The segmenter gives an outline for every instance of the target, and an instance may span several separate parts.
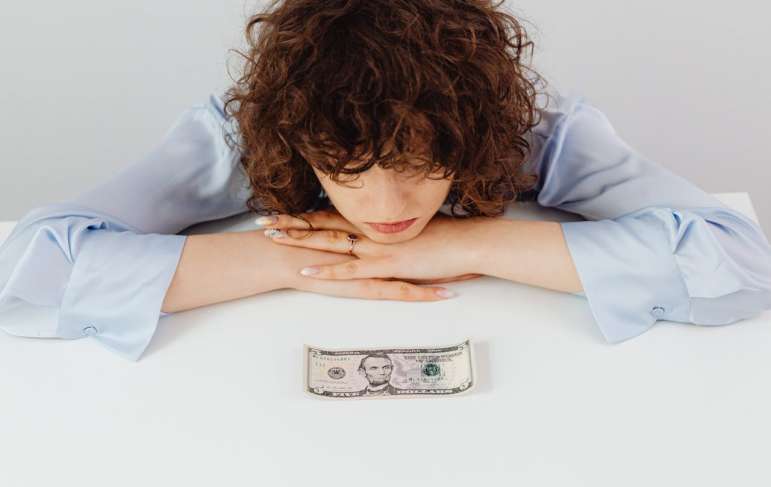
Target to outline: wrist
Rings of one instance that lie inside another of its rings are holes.
[[[460,257],[463,261],[464,273],[471,273],[495,276],[495,254],[498,250],[496,247],[503,235],[505,235],[511,222],[503,218],[479,217],[474,221],[470,231],[465,233],[467,238],[461,239]]]
[[[275,285],[276,289],[297,289],[301,276],[297,273],[302,266],[297,252],[301,249],[268,242],[274,248],[275,254],[273,271],[275,278]]]
[[[296,247],[267,242],[275,250],[273,262],[274,262],[273,272],[275,276],[274,284],[277,289],[288,288],[301,290],[305,289],[310,278],[299,274],[301,268],[316,265],[328,265],[341,263],[357,259],[357,257],[328,251],[300,247]]]
[[[291,274],[290,267],[290,248],[273,243],[264,234],[264,230],[251,230],[238,235],[249,235],[249,240],[243,250],[248,257],[245,261],[251,270],[251,275],[250,279],[264,291],[275,290],[289,287]]]

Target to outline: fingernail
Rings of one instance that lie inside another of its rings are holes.
[[[261,227],[277,223],[278,219],[278,216],[274,215],[272,216],[262,216],[255,219],[255,225],[259,227]]]
[[[436,291],[437,295],[443,298],[448,298],[452,297],[456,295],[456,293],[450,290],[445,288],[441,288]]]
[[[320,272],[318,267],[311,266],[313,267],[307,267],[303,268],[300,270],[300,274],[306,276],[314,275]]]
[[[283,238],[287,236],[283,231],[276,229],[267,229],[263,232],[266,237],[275,238]]]

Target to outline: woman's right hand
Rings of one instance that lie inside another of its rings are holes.
[[[435,293],[445,287],[437,286],[421,286],[417,284],[434,284],[473,279],[482,275],[476,274],[470,274],[435,280],[404,280],[396,278],[382,279],[378,278],[360,279],[332,280],[315,279],[299,275],[299,269],[311,265],[320,265],[335,264],[359,259],[354,256],[299,247],[277,247],[282,254],[282,267],[284,271],[281,280],[283,287],[322,294],[344,297],[409,301],[433,301],[447,299]]]

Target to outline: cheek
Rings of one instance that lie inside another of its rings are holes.
[[[444,180],[426,180],[420,190],[421,199],[425,204],[427,206],[435,207],[440,206],[446,199],[453,181],[442,179]]]
[[[360,197],[360,193],[344,188],[336,187],[334,188],[325,189],[330,202],[342,216],[350,221],[354,221],[361,213],[366,206],[361,204],[358,200]]]

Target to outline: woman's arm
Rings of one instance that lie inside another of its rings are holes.
[[[347,263],[358,258],[354,256],[309,248],[277,246],[265,237],[262,230],[244,232],[197,235],[188,236],[174,277],[167,291],[162,308],[163,313],[183,310],[285,288],[343,297],[370,299],[385,299],[407,301],[434,301],[443,298],[435,293],[443,287],[415,285],[424,283],[403,282],[398,280],[366,279],[339,281],[310,280],[297,274],[297,270],[303,267],[318,264],[327,265]],[[465,280],[457,277],[443,281]]]
[[[33,209],[22,217],[0,248],[0,329],[11,334],[30,337],[91,338],[101,345],[131,360],[137,360],[151,340],[162,312],[160,308],[179,261],[187,237],[177,233],[196,223],[222,218],[248,211],[245,202],[250,192],[248,181],[240,169],[238,153],[225,144],[225,132],[237,133],[234,122],[224,114],[222,100],[211,93],[205,102],[191,107],[177,118],[157,145],[139,160],[126,166],[106,181],[70,200]]]
[[[254,231],[191,235],[187,236],[180,259],[172,280],[166,292],[161,309],[163,313],[172,313],[253,295],[285,287],[281,271],[283,267],[277,246],[269,246],[260,232]]]
[[[188,235],[176,270],[166,293],[161,309],[163,313],[171,313],[250,296],[283,288],[301,288],[295,268],[314,262],[340,263],[356,258],[308,249],[293,249],[272,245],[261,230],[252,231]]]
[[[499,218],[482,220],[475,228],[475,252],[469,252],[469,257],[475,260],[470,267],[473,272],[558,291],[576,293],[582,292],[583,288],[566,243],[559,223],[547,221],[515,220]]]
[[[607,342],[618,342],[642,334],[659,319],[705,325],[727,324],[756,315],[771,307],[771,246],[759,225],[697,186],[638,153],[619,136],[604,114],[582,97],[558,95],[556,107],[545,110],[542,122],[533,130],[534,153],[532,170],[540,175],[536,190],[538,203],[581,215],[586,221],[559,222],[572,262],[568,259],[554,225],[519,222],[501,226],[513,251],[501,245],[502,237],[490,236],[487,241],[493,246],[488,258],[508,263],[505,268],[488,265],[488,272],[568,291],[579,289],[573,273],[575,269],[594,317]],[[548,275],[538,277],[536,270]]]

